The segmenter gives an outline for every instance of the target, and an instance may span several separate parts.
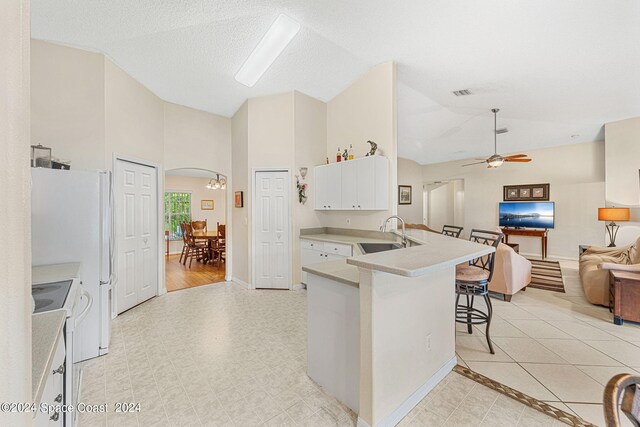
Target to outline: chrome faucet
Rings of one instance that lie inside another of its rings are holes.
[[[400,216],[394,215],[389,217],[385,220],[385,221],[381,229],[382,232],[386,232],[386,227],[389,220],[395,219],[401,222],[402,226],[402,243],[403,247],[407,248],[407,241],[405,229],[405,222]]]

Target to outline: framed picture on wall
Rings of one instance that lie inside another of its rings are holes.
[[[399,185],[398,188],[398,204],[401,205],[408,205],[412,204],[412,187],[408,185]]]
[[[238,191],[234,193],[235,208],[243,208],[243,193],[242,191]]]
[[[503,187],[504,191],[503,197],[504,201],[549,201],[550,193],[550,184],[546,183],[544,184],[512,185]]]
[[[201,210],[214,210],[214,200],[201,200]]]

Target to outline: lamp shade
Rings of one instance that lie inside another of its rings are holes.
[[[629,221],[630,217],[630,208],[598,208],[598,220],[603,221]]]

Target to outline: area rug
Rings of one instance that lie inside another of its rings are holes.
[[[453,371],[487,387],[507,396],[534,409],[560,421],[561,422],[574,427],[596,427],[595,425],[584,420],[572,414],[568,413],[505,385],[491,379],[485,376],[460,365],[455,365]]]
[[[529,259],[532,264],[531,279],[531,283],[527,286],[530,288],[534,288],[557,292],[565,293],[565,290],[560,265],[558,261],[552,261]]]

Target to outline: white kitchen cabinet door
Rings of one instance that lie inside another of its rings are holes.
[[[326,195],[327,209],[332,210],[338,210],[342,209],[342,202],[341,198],[342,190],[342,173],[340,164],[327,165],[327,176],[325,181],[326,185],[324,190]]]
[[[341,206],[343,210],[354,210],[358,209],[358,189],[359,185],[358,172],[358,164],[362,162],[354,161],[348,161],[341,164],[342,183],[341,190]]]
[[[301,251],[301,266],[303,267],[309,265],[318,263],[326,261],[325,257],[323,252],[312,249],[302,248]],[[303,271],[301,275],[301,283],[306,284],[307,273]]]
[[[331,261],[343,259],[348,258],[346,257],[341,255],[330,253],[324,253],[324,260],[327,261]]]
[[[356,209],[371,210],[376,208],[376,191],[381,191],[388,192],[388,188],[380,189],[376,188],[376,161],[374,160],[365,159],[354,163],[357,167],[357,177],[356,182],[357,192]]]
[[[327,186],[328,166],[320,166],[315,168],[314,175],[315,190],[314,204],[316,210],[327,210]]]

